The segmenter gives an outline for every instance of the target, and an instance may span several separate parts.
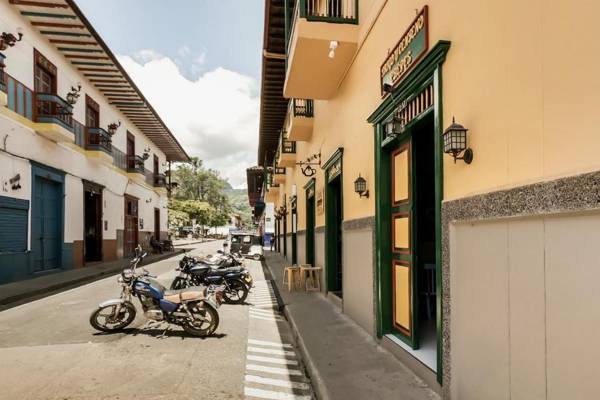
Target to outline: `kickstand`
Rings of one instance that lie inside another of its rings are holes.
[[[169,325],[168,323],[165,329],[162,334],[159,335],[155,338],[159,339],[163,339],[167,337],[169,337],[165,334],[169,331],[170,327],[170,323]]]

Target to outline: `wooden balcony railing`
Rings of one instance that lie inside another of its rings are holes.
[[[305,117],[310,118],[314,117],[313,110],[313,99],[298,99],[294,98],[290,103],[290,107],[294,117]]]
[[[103,151],[108,154],[112,154],[112,139],[109,133],[102,128],[96,127],[87,127],[87,140],[86,149],[96,151]]]
[[[35,93],[36,103],[36,111],[35,118],[36,122],[45,123],[56,123],[62,126],[68,130],[73,131],[73,127],[72,106],[65,100],[55,94],[45,93]]]
[[[133,155],[128,155],[127,158],[127,172],[130,173],[137,173],[145,175],[144,160],[141,156]]]

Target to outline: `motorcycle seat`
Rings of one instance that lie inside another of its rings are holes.
[[[194,286],[188,288],[177,290],[166,290],[163,295],[163,299],[170,302],[178,304],[188,301],[192,301],[203,300],[205,297],[205,288],[200,286]]]

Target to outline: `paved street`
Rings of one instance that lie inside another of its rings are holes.
[[[310,389],[294,350],[287,322],[273,308],[275,301],[270,284],[265,280],[259,262],[246,261],[257,283],[246,305],[224,305],[219,309],[220,325],[215,336],[203,339],[190,337],[177,327],[172,327],[166,338],[159,338],[164,329],[146,329],[141,313],[126,332],[115,334],[100,334],[87,323],[89,316],[99,302],[118,296],[120,289],[114,276],[62,293],[0,312],[0,399],[72,400],[81,399],[236,399],[245,398],[298,399],[311,398]],[[176,257],[146,267],[167,287],[175,275]],[[193,254],[213,252],[220,248],[222,241],[194,245]]]

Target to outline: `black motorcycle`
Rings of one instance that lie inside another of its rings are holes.
[[[250,275],[244,269],[239,267],[219,268],[201,261],[193,257],[184,256],[180,262],[178,270],[180,273],[174,280],[171,285],[171,290],[178,290],[193,286],[204,285],[209,286],[220,285],[225,286],[222,295],[225,302],[232,304],[242,304],[248,296],[249,288],[245,281],[246,277]]]

